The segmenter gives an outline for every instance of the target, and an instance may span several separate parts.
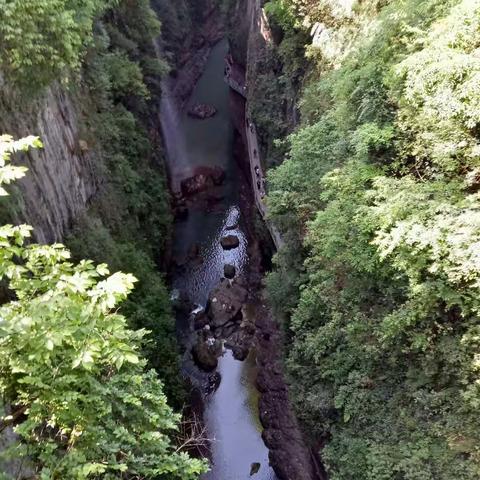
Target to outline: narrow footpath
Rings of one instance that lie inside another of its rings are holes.
[[[273,241],[278,251],[284,244],[279,231],[269,220],[267,214],[267,206],[265,201],[266,193],[266,177],[262,165],[256,126],[250,119],[246,118],[245,127],[245,131],[248,147],[248,151],[252,189],[254,194],[255,202],[256,206],[270,233]],[[232,90],[238,93],[247,101],[247,86],[245,80],[245,73],[241,67],[234,63],[230,55],[225,58],[225,80]]]

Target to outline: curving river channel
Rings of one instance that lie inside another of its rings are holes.
[[[226,179],[217,193],[218,200],[212,209],[190,207],[188,218],[175,224],[173,257],[186,259],[173,275],[173,287],[186,295],[191,302],[205,307],[210,293],[222,279],[225,262],[235,266],[239,275],[248,267],[247,241],[240,205],[240,194],[246,183],[240,180],[242,175],[233,157],[233,128],[230,109],[230,91],[223,78],[225,56],[228,52],[228,42],[224,39],[213,48],[202,76],[197,83],[187,106],[199,103],[213,105],[217,110],[217,114],[209,119],[199,120],[191,118],[184,112],[176,113],[172,101],[166,96],[162,103],[162,126],[167,145],[171,183],[174,190],[178,190],[180,180],[190,176],[198,166],[220,166],[226,173]],[[214,393],[204,394],[204,420],[211,443],[211,471],[204,476],[204,480],[277,480],[268,462],[268,451],[261,437],[262,430],[258,417],[258,393],[255,388],[255,360],[251,354],[244,362],[235,360],[230,350],[224,349],[217,368],[221,376],[220,385]],[[184,369],[194,385],[200,388],[205,382],[205,375],[187,357],[184,362]],[[235,234],[240,240],[240,247],[227,251],[222,250],[220,240],[227,232],[229,225],[228,234]],[[193,326],[179,318],[179,329],[186,343]],[[192,248],[200,249],[202,261],[188,259]],[[261,464],[258,472],[251,475],[252,464]]]

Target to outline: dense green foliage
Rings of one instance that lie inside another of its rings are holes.
[[[287,247],[276,257],[276,268],[269,278],[270,297],[278,312],[285,314],[290,341],[288,363],[297,412],[313,434],[328,441],[322,454],[333,480],[357,478],[427,480],[475,479],[480,477],[480,427],[477,410],[480,400],[478,384],[480,269],[479,126],[480,118],[480,2],[476,0],[449,1],[431,0],[393,0],[384,6],[379,2],[362,2],[348,14],[332,14],[342,2],[279,0],[272,12],[292,14],[298,23],[311,25],[313,14],[330,8],[327,24],[333,40],[336,33],[349,31],[349,45],[336,50],[338,59],[324,58],[326,45],[317,48],[313,70],[302,100],[303,126],[289,138],[289,156],[270,176],[269,212],[286,237]],[[339,68],[328,70],[327,65],[341,63]],[[308,3],[308,16],[302,9]]]
[[[7,39],[5,32],[15,33],[2,47],[0,54],[6,88],[2,95],[2,115],[36,116],[37,102],[28,107],[32,93],[38,97],[55,81],[68,81],[68,94],[75,105],[81,124],[81,135],[85,148],[94,151],[96,179],[100,187],[85,214],[76,220],[71,233],[65,240],[71,252],[63,247],[25,246],[19,236],[18,255],[39,256],[33,272],[30,268],[23,273],[33,280],[48,268],[55,268],[63,279],[49,278],[44,291],[32,292],[27,305],[5,304],[5,317],[12,325],[22,316],[34,319],[22,331],[12,330],[8,348],[14,349],[14,342],[25,346],[17,356],[2,350],[16,364],[27,361],[26,373],[35,381],[26,382],[5,363],[5,400],[19,416],[13,419],[23,442],[12,449],[13,458],[21,451],[42,471],[43,478],[196,478],[205,466],[176,451],[169,439],[177,437],[176,426],[179,419],[165,402],[180,410],[185,402],[185,387],[179,371],[175,326],[168,293],[161,271],[169,241],[171,217],[160,142],[150,121],[156,116],[160,78],[168,69],[164,60],[157,58],[154,43],[160,32],[160,24],[148,1],[78,2],[7,2],[9,8],[0,12],[9,16],[0,28],[0,38]],[[91,299],[96,291],[110,285],[122,289],[115,305],[99,308]],[[82,258],[91,258],[98,264],[108,263],[113,271],[130,271],[138,280],[135,290],[126,298],[132,287],[132,276],[115,276],[109,281],[105,267],[97,268]],[[13,202],[2,202],[2,217],[19,216],[21,197],[17,190]],[[5,229],[5,235],[29,234],[27,230]],[[23,294],[13,283],[7,297]],[[72,255],[78,266],[68,259]]]
[[[129,301],[123,303],[122,312],[128,317],[132,327],[147,328],[152,332],[144,348],[152,367],[156,368],[165,382],[165,389],[171,403],[178,409],[185,403],[185,385],[179,373],[174,321],[163,275],[159,272],[164,266],[164,259],[170,235],[171,216],[160,141],[158,136],[148,133],[158,129],[158,124],[151,124],[157,113],[160,77],[168,70],[165,60],[158,59],[153,43],[160,33],[160,23],[147,0],[133,2],[125,1],[112,3],[116,7],[99,10],[102,15],[95,17],[84,33],[85,43],[80,58],[81,66],[62,67],[63,77],[70,79],[68,93],[75,105],[81,121],[81,136],[87,149],[95,151],[95,176],[100,187],[87,212],[76,220],[73,230],[65,241],[76,259],[90,258],[99,263],[107,263],[117,270],[130,270],[139,280],[139,284]],[[28,52],[23,52],[22,59],[30,65],[30,76],[6,76],[6,88],[0,95],[2,114],[8,118],[11,110],[21,117],[35,117],[41,101],[28,105],[32,93],[41,98],[47,84],[36,80],[42,77],[42,65],[29,64]],[[9,202],[2,201],[0,217],[5,223],[13,218],[21,218],[21,194],[16,188]],[[22,23],[20,18],[19,22],[28,37],[31,27],[28,22]],[[24,80],[34,80],[26,93]],[[55,77],[56,67],[52,67],[52,76],[45,79],[50,81]],[[79,5],[76,12],[81,14]]]
[[[2,47],[0,53],[2,69],[10,77],[23,85],[32,86],[47,85],[53,80],[73,69],[79,69],[85,49],[92,39],[92,27],[94,19],[108,4],[107,0],[0,0],[0,40]]]
[[[139,280],[139,284],[129,301],[125,303],[122,310],[135,328],[146,328],[152,332],[144,349],[151,366],[156,368],[165,383],[165,390],[174,407],[181,408],[185,399],[185,390],[179,370],[174,321],[166,286],[158,267],[162,264],[170,234],[171,219],[160,145],[153,143],[147,132],[151,109],[146,99],[157,95],[155,88],[158,74],[166,71],[165,63],[157,60],[152,41],[159,33],[159,23],[147,0],[142,2],[123,2],[103,19],[102,26],[94,36],[94,47],[89,50],[83,69],[81,93],[88,90],[85,120],[86,137],[101,153],[102,163],[97,166],[97,177],[104,179],[102,189],[87,213],[78,220],[66,242],[77,259],[91,258],[97,262],[107,262],[112,268],[131,271]]]
[[[15,425],[15,431],[22,443],[13,443],[5,454],[17,458],[25,456],[35,463],[39,478],[105,478],[166,478],[193,479],[206,468],[201,461],[193,460],[173,447],[169,435],[176,427],[179,420],[167,404],[162,385],[154,371],[145,370],[146,363],[138,354],[145,331],[128,329],[126,319],[117,311],[118,305],[130,292],[136,279],[131,275],[116,273],[110,276],[106,264],[95,266],[91,261],[71,262],[69,251],[61,245],[26,244],[31,229],[25,225],[17,227],[7,225],[0,228],[0,279],[8,279],[8,286],[15,299],[0,306],[0,393],[9,413],[1,419],[0,429]],[[31,138],[16,142],[5,136],[0,138],[0,185],[21,177],[26,170],[9,165],[11,152],[38,145],[38,140]]]

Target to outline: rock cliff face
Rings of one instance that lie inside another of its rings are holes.
[[[274,141],[279,138],[286,138],[295,128],[299,121],[298,98],[307,65],[304,53],[305,46],[309,41],[309,37],[303,33],[297,33],[293,42],[288,47],[288,54],[281,47],[283,35],[279,26],[269,20],[264,8],[265,0],[240,0],[233,11],[230,27],[232,38],[233,55],[235,62],[245,67],[247,94],[247,113],[256,125],[261,156],[265,166],[279,165],[283,160],[284,152]]]
[[[24,113],[17,108],[11,114],[3,115],[0,119],[0,131],[18,137],[30,135],[38,135],[44,144],[44,148],[21,156],[18,162],[30,169],[26,177],[17,183],[20,190],[20,200],[15,207],[15,221],[28,223],[33,226],[36,241],[43,242],[60,241],[77,216],[84,211],[98,187],[98,180],[95,174],[95,153],[89,149],[87,142],[81,138],[80,129],[79,109],[67,92],[58,86],[54,86],[49,89],[32,112]]]
[[[306,441],[289,400],[287,383],[283,372],[282,351],[284,339],[281,330],[266,305],[268,300],[259,296],[260,300],[256,317],[256,333],[255,338],[258,370],[257,385],[260,392],[260,418],[263,428],[262,436],[270,452],[269,460],[280,480],[324,480],[326,476],[319,459],[313,454]],[[262,0],[239,0],[233,11],[231,25],[232,45],[233,55],[236,61],[246,68],[247,100],[246,111],[255,122],[255,112],[265,113],[262,108],[277,100],[274,94],[266,98],[263,84],[258,81],[274,63],[267,61],[269,51],[274,45],[273,34],[264,11]],[[294,99],[291,106],[286,105],[283,115],[291,126],[295,125],[294,106]],[[265,103],[259,103],[255,96],[265,97]],[[260,141],[262,136],[268,137],[268,132],[259,131]],[[258,291],[262,288],[258,281]],[[252,108],[253,102],[257,105]]]
[[[241,64],[251,70],[255,68],[254,59],[260,57],[267,43],[271,41],[271,35],[266,18],[263,12],[262,4],[265,3],[260,0],[238,0],[232,9],[230,25],[232,49],[233,54],[236,62]]]
[[[34,240],[43,243],[61,241],[78,215],[84,211],[98,187],[98,181],[95,170],[95,153],[89,149],[86,141],[81,139],[80,128],[80,109],[65,90],[58,86],[53,86],[46,91],[42,98],[33,101],[34,106],[8,108],[3,99],[0,118],[0,134],[7,133],[17,138],[33,135],[39,136],[44,144],[43,149],[17,155],[14,161],[28,168],[28,174],[9,189],[14,195],[6,198],[5,202],[10,202],[13,218],[8,219],[17,223],[27,223],[34,227]],[[26,479],[35,474],[26,461],[17,460],[0,463],[0,470],[20,479],[20,472]],[[0,436],[0,452],[14,441],[15,435],[11,428],[6,428]],[[6,208],[3,203],[0,208]]]

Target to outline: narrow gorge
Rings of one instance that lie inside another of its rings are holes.
[[[480,476],[479,365],[480,351],[480,0],[0,0],[0,480],[477,480]]]
[[[316,478],[309,453],[290,409],[278,351],[282,348],[278,327],[266,308],[262,292],[261,279],[265,260],[255,230],[254,219],[257,214],[252,190],[254,184],[248,164],[244,134],[246,122],[244,98],[229,87],[225,77],[228,61],[232,57],[227,39],[213,39],[209,56],[200,55],[206,66],[185,103],[175,92],[174,78],[168,88],[169,95],[162,100],[161,120],[165,137],[174,135],[175,143],[167,151],[168,170],[175,203],[176,220],[173,237],[173,260],[172,283],[181,343],[186,347],[182,368],[200,394],[205,411],[199,411],[205,422],[205,434],[210,441],[212,469],[206,477],[210,479],[246,478],[250,470],[263,479],[276,479],[272,465],[281,478]],[[196,105],[208,105],[215,114],[209,118],[199,118],[190,114]],[[191,72],[190,64],[198,62],[198,51],[194,53],[184,69]],[[262,431],[266,445],[271,448],[270,455],[262,440]]]

